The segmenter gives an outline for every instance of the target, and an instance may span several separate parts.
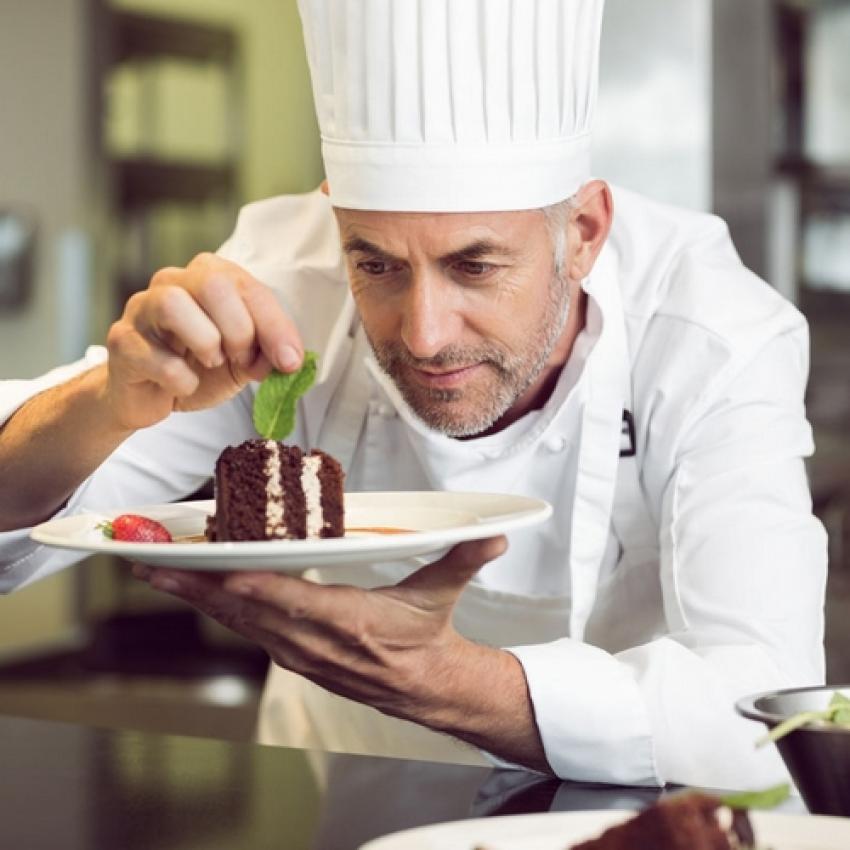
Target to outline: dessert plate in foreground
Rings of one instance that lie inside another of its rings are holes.
[[[367,843],[360,850],[564,850],[577,843],[596,837],[606,829],[631,817],[635,812],[609,810],[510,816],[452,822],[423,827],[392,834]],[[847,850],[850,846],[850,819],[821,816],[798,815],[751,811],[750,815],[757,837],[757,847],[773,850]]]
[[[435,553],[462,541],[486,538],[544,522],[552,513],[550,504],[542,500],[516,495],[435,491],[431,492],[382,492],[345,494],[345,537],[338,538],[252,542],[204,542],[202,537],[207,516],[216,510],[213,500],[149,506],[65,517],[36,526],[31,535],[35,541],[53,547],[111,554],[153,565],[202,570],[269,570],[297,572],[310,567],[398,560]],[[97,526],[123,513],[139,514],[163,523],[175,540],[171,543],[133,543],[108,540]]]

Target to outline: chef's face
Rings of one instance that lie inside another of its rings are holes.
[[[569,305],[569,281],[555,270],[551,232],[541,211],[458,214],[385,213],[337,209],[337,216],[352,290],[366,332],[379,364],[392,378],[407,403],[427,425],[452,437],[469,436],[487,431],[535,388],[563,333]]]

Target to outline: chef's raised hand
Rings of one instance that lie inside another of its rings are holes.
[[[272,292],[239,266],[206,253],[195,258],[186,268],[167,268],[155,274],[148,288],[130,299],[121,318],[111,328],[107,339],[108,359],[34,396],[21,406],[0,429],[0,530],[27,528],[55,514],[77,488],[134,432],[165,419],[171,412],[209,408],[232,398],[249,380],[261,380],[273,366],[286,373],[300,368],[304,350],[298,332],[281,308]]]
[[[304,676],[328,690],[396,716],[447,732],[516,762],[544,770],[548,768],[537,731],[521,665],[511,653],[467,641],[452,627],[452,611],[466,584],[484,564],[504,553],[507,544],[504,536],[456,545],[445,557],[418,570],[397,585],[368,590],[339,585],[319,585],[292,576],[268,573],[201,574],[136,566],[136,575],[149,581],[153,587],[178,595],[206,614],[263,647],[275,663]]]
[[[121,318],[111,327],[106,341],[109,353],[106,397],[115,420],[130,431],[157,423],[172,412],[209,408],[229,399],[251,380],[260,380],[274,367],[287,373],[300,367],[304,350],[297,330],[270,290],[239,266],[213,254],[200,254],[184,268],[165,268],[155,273],[147,289],[130,297]]]

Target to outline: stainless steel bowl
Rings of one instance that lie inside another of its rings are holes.
[[[794,730],[778,740],[776,745],[810,813],[850,817],[850,729],[825,726],[808,725]],[[825,709],[836,690],[850,697],[850,684],[780,690],[759,694],[742,699],[736,703],[736,710],[745,717],[762,722],[771,730],[780,723],[798,712]]]

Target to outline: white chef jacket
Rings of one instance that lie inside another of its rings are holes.
[[[265,200],[246,207],[222,253],[274,288],[300,329],[306,346],[320,352],[320,381],[300,402],[293,442],[341,451],[348,464],[348,490],[427,489],[502,491],[543,497],[554,505],[554,517],[544,526],[509,535],[509,552],[484,568],[461,597],[454,622],[470,638],[508,648],[522,663],[547,759],[560,777],[627,784],[686,783],[717,787],[758,787],[785,775],[774,749],[754,750],[759,727],[735,715],[734,699],[755,691],[823,682],[823,602],[826,572],[826,535],[812,512],[803,461],[814,449],[802,402],[808,367],[807,327],[799,313],[739,262],[724,224],[714,216],[678,210],[615,188],[613,229],[587,281],[588,321],[548,403],[497,434],[461,442],[433,432],[420,423],[368,355],[347,287],[335,222],[327,199],[320,192]],[[221,448],[255,436],[250,418],[254,385],[215,410],[178,414],[131,437],[76,491],[60,514],[162,502],[184,497],[209,477]],[[260,740],[350,751],[474,762],[488,757],[431,732],[329,694],[273,666],[260,717]],[[0,534],[0,589],[9,591],[66,566],[80,555],[39,547],[24,529]],[[0,417],[5,418],[36,392],[104,359],[104,349],[94,348],[83,361],[36,380],[0,383]],[[413,568],[409,563],[320,570],[313,578],[370,585],[396,580]],[[636,457],[620,457],[622,409],[634,413]]]

